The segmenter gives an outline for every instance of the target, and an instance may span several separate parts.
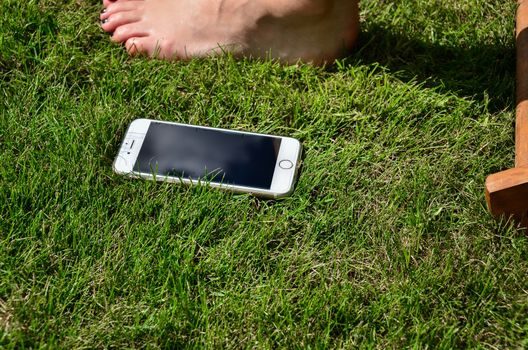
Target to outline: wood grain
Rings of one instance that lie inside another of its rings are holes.
[[[489,209],[494,216],[512,218],[522,225],[528,228],[528,0],[519,0],[516,21],[516,42],[517,50],[516,97],[517,101],[515,135],[515,168],[507,170],[491,175],[486,179],[485,190],[486,199]]]
[[[517,82],[516,86],[517,96],[516,129],[516,167],[528,166],[528,1],[519,1],[519,5],[517,13],[516,28],[517,62]]]

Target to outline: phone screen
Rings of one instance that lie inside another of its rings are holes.
[[[270,136],[264,136],[206,129],[188,126],[151,122],[134,167],[135,171],[157,175],[208,181],[265,189],[270,189],[281,143],[281,138]]]

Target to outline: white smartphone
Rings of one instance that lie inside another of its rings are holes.
[[[135,177],[188,184],[204,184],[238,192],[250,193],[261,197],[277,198],[289,195],[293,190],[301,155],[301,145],[299,141],[292,138],[175,123],[143,119],[137,119],[132,122],[128,129],[113,165],[114,172]]]

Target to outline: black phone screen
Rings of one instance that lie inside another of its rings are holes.
[[[213,181],[221,183],[266,189],[270,189],[273,176],[282,139],[278,137],[235,133],[219,130],[213,130],[189,126],[151,122],[134,167],[135,171],[163,176],[169,176],[197,180]]]

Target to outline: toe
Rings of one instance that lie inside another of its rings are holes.
[[[148,32],[142,26],[137,23],[130,23],[118,27],[114,30],[111,39],[112,41],[121,43],[125,42],[131,38],[144,37],[148,35]]]
[[[120,3],[116,2],[104,8],[100,15],[100,19],[103,20],[107,19],[112,16],[118,13],[122,12],[135,11],[139,11],[139,12],[143,11],[143,6],[142,8],[143,2],[141,1],[122,1]]]
[[[125,46],[128,53],[132,56],[140,54],[146,55],[152,58],[167,59],[185,59],[190,57],[181,56],[181,57],[176,54],[171,52],[169,47],[167,47],[163,41],[156,40],[151,36],[144,36],[142,37],[131,37],[125,42]]]
[[[115,2],[116,1],[108,0],[103,0],[103,7],[105,8],[109,6],[111,4]]]
[[[108,32],[114,32],[119,27],[124,25],[138,22],[141,18],[137,11],[128,11],[126,12],[119,12],[111,15],[101,20],[101,25],[104,30]]]
[[[119,2],[124,2],[129,1],[131,0],[103,0],[103,5],[105,8],[112,4]],[[136,1],[138,0],[134,0]]]
[[[151,39],[147,37],[132,37],[127,40],[126,39],[125,45],[127,52],[132,56],[134,56],[140,54],[144,54],[151,55],[150,41]]]

